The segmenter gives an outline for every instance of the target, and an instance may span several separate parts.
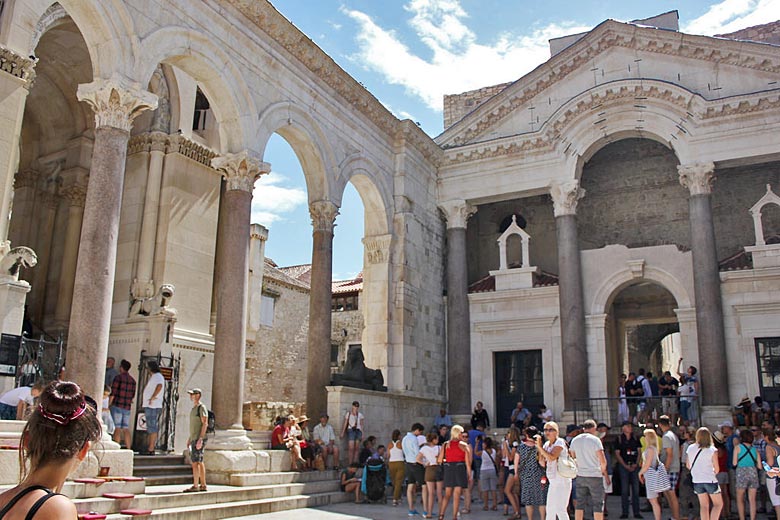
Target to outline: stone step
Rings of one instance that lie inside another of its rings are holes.
[[[105,514],[115,514],[128,507],[156,510],[171,509],[179,510],[192,507],[203,507],[215,504],[230,504],[240,502],[254,502],[285,498],[295,496],[314,496],[333,493],[340,494],[338,481],[326,480],[312,482],[239,488],[222,486],[205,492],[191,493],[174,492],[145,494],[136,496],[132,501],[116,500],[99,497],[88,499],[78,499],[74,500],[79,513],[94,512]],[[150,487],[146,493],[154,490]]]
[[[134,467],[170,465],[182,465],[186,464],[183,455],[158,455],[152,456],[138,455],[134,455],[133,459],[134,461]]]
[[[324,493],[309,495],[294,495],[283,497],[222,503],[211,503],[207,505],[190,506],[153,510],[152,514],[144,518],[152,518],[170,520],[212,520],[261,514],[303,508],[324,506],[349,500],[348,494],[340,492]],[[127,519],[132,517],[118,513],[107,516],[107,520]]]
[[[164,475],[169,475],[191,474],[191,465],[178,464],[180,465],[154,465],[134,467],[134,475],[141,477]]]
[[[296,482],[308,482],[322,480],[338,481],[339,477],[339,472],[332,470],[319,472],[317,471],[299,473],[295,472],[244,473],[237,473],[230,476],[230,485],[237,486],[250,486],[281,485]]]
[[[158,486],[178,484],[187,484],[192,482],[192,476],[191,472],[187,475],[172,475],[154,476],[144,477],[145,480],[148,486]]]

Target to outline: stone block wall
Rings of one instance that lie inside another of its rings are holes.
[[[770,23],[747,28],[727,34],[717,35],[719,37],[742,40],[747,40],[757,42],[762,42],[780,45],[780,21]]]
[[[362,297],[359,302],[359,310],[332,312],[331,345],[339,345],[339,354],[338,363],[339,367],[343,367],[346,359],[346,355],[349,345],[356,344],[362,344],[362,338],[364,327],[364,316],[361,307],[363,303]],[[378,368],[370,366],[369,368]]]
[[[304,404],[301,402],[293,402],[252,401],[243,403],[243,413],[242,420],[244,428],[255,431],[269,431],[273,429],[276,417],[292,414],[298,417],[304,413]]]
[[[601,149],[584,165],[581,181],[586,194],[579,204],[577,216],[580,246],[582,250],[596,249],[613,244],[621,244],[632,248],[668,244],[673,244],[686,249],[690,247],[688,207],[688,191],[680,185],[677,169],[678,160],[671,150],[656,142],[646,139],[625,139],[608,145]]]
[[[275,296],[273,326],[260,325],[254,344],[247,345],[246,354],[244,400],[249,401],[261,402],[276,401],[290,403],[304,403],[306,398],[307,340],[308,328],[309,292],[300,288],[294,288],[266,277],[263,283],[264,294]]]
[[[477,213],[469,219],[467,230],[467,257],[469,281],[470,284],[488,275],[490,270],[499,269],[499,250],[497,240],[501,234],[500,227],[502,221],[514,214],[520,214],[526,221],[525,231],[530,234],[530,262],[544,271],[557,275],[557,248],[555,223],[551,199],[545,195],[481,205]]]
[[[503,83],[497,85],[489,86],[459,94],[445,95],[443,100],[444,126],[445,130],[463,118],[467,114],[475,109],[482,103],[500,92],[511,83]]]

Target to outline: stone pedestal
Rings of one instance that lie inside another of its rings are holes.
[[[780,244],[774,244],[770,245],[764,245],[748,246],[744,248],[746,252],[750,253],[752,257],[754,269],[758,269],[776,267],[780,267]]]
[[[313,243],[309,316],[306,399],[308,416],[317,417],[326,409],[327,397],[324,389],[331,381],[330,364],[331,332],[332,278],[332,251],[334,223],[338,212],[338,207],[330,201],[317,201],[310,205],[313,230]]]
[[[117,244],[128,141],[133,121],[141,111],[157,107],[157,97],[123,78],[116,76],[109,80],[100,79],[90,84],[80,85],[77,94],[79,100],[87,102],[94,111],[96,124],[94,146],[82,225],[71,312],[67,358],[67,377],[79,383],[87,395],[101,396],[104,388],[105,359],[107,355],[116,264]]]
[[[539,273],[539,268],[534,266],[490,271],[489,274],[495,277],[495,285],[496,291],[528,288],[532,288],[534,283],[534,276]]]
[[[727,420],[732,420],[732,414],[733,408],[728,405],[706,405],[702,407],[700,412],[701,422],[700,426],[706,426],[712,431],[718,430],[717,425],[722,423]]]

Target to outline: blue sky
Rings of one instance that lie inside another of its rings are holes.
[[[424,131],[433,137],[442,132],[442,96],[518,79],[549,58],[548,39],[588,30],[609,18],[624,21],[645,18],[675,9],[679,11],[681,32],[710,35],[728,32],[780,19],[780,0],[656,0],[652,1],[626,0],[362,0],[271,0],[273,5],[397,116],[419,122]],[[273,172],[257,182],[253,204],[253,222],[264,224],[270,231],[265,254],[281,265],[308,263],[311,258],[311,229],[303,174],[294,153],[282,138],[275,136],[269,144],[264,159],[272,164]],[[334,280],[355,276],[362,268],[363,207],[358,194],[350,184],[344,196],[334,236]]]

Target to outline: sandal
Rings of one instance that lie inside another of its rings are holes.
[[[203,492],[207,491],[207,485],[204,484],[200,486],[199,491]]]
[[[197,492],[201,489],[197,486],[194,485],[182,491],[185,493]]]
[[[490,509],[493,511],[497,511],[497,506],[495,505]]]

